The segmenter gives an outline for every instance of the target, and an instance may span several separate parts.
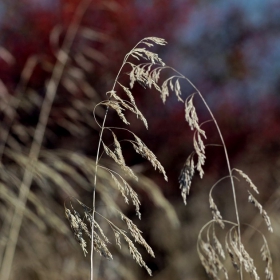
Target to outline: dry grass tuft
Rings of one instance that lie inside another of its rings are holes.
[[[150,47],[155,43],[163,46],[166,42],[162,39],[151,37],[142,39],[125,57],[123,63],[116,78],[112,89],[107,92],[109,99],[98,104],[106,107],[106,112],[102,124],[97,123],[101,130],[95,172],[97,174],[100,156],[99,157],[101,143],[106,154],[118,164],[128,176],[137,180],[137,178],[131,169],[126,165],[120,142],[127,141],[131,143],[135,151],[150,162],[154,168],[159,170],[167,182],[167,178],[164,168],[153,153],[136,134],[127,129],[116,127],[106,127],[105,122],[109,109],[114,110],[125,124],[130,125],[125,114],[126,110],[132,113],[142,120],[146,128],[148,128],[147,121],[136,105],[132,90],[136,81],[145,88],[156,89],[165,103],[170,92],[174,92],[180,102],[184,103],[185,111],[185,119],[193,133],[193,151],[187,159],[180,174],[179,181],[183,203],[187,204],[187,195],[189,195],[191,183],[196,171],[202,179],[204,175],[203,167],[206,159],[205,146],[204,142],[207,138],[205,131],[200,127],[205,123],[200,123],[194,103],[195,96],[201,99],[210,115],[210,120],[215,124],[225,155],[229,175],[221,179],[214,184],[209,193],[209,202],[213,220],[206,224],[199,233],[197,249],[201,262],[209,276],[214,279],[219,279],[219,272],[223,271],[225,278],[229,278],[227,270],[222,261],[226,260],[225,251],[228,253],[232,263],[241,279],[243,279],[243,269],[255,279],[259,279],[253,260],[246,250],[241,240],[241,226],[234,182],[233,171],[237,172],[255,192],[259,193],[257,188],[244,172],[235,168],[231,168],[226,146],[218,124],[216,120],[202,95],[194,85],[184,76],[173,68],[166,66],[157,54],[138,46],[144,44]],[[220,182],[229,177],[233,194],[234,208],[236,216],[236,222],[224,220],[212,196],[212,191]],[[136,212],[140,219],[140,203],[136,193],[132,192],[130,187],[123,178],[111,170],[107,169],[114,181],[117,188],[121,193],[127,204],[130,196],[136,208]],[[114,233],[117,245],[121,248],[121,236],[127,243],[131,254],[139,265],[145,267],[150,275],[151,271],[146,265],[135,246],[125,233],[108,220],[108,222]],[[134,237],[135,241],[145,247],[148,253],[154,256],[153,251],[143,238],[138,228],[121,212],[121,217],[127,224],[130,234]],[[219,224],[222,229],[226,229],[226,224],[234,225],[227,231],[224,250],[215,232],[214,224]],[[130,89],[118,81],[119,75],[126,64],[132,68],[129,73]],[[272,228],[267,214],[249,191],[249,200],[258,208],[271,232]],[[184,100],[182,96],[182,88],[180,83],[185,80],[195,89],[195,93],[190,95]],[[121,129],[133,134],[134,140],[124,139],[120,141],[114,131]],[[102,137],[105,130],[111,131],[113,138],[113,150],[104,142]],[[161,82],[160,74],[165,70],[174,73]],[[116,85],[120,85],[120,90],[124,91],[128,100],[123,99],[117,94]],[[202,240],[202,233],[207,227],[207,241]],[[94,190],[93,211],[92,215],[94,222],[95,206],[95,188]],[[267,268],[266,273],[267,277],[272,277],[272,271]],[[269,255],[262,249],[264,260]],[[128,60],[132,57],[137,60],[138,64]],[[209,228],[212,227],[212,237],[210,238]],[[269,259],[267,266],[272,266]],[[94,234],[94,228],[92,228],[92,237]],[[143,64],[141,60],[147,60]],[[96,179],[94,185],[97,186]]]
[[[82,53],[75,54],[70,58],[70,52],[76,36],[95,37],[101,43],[109,38],[82,26],[82,17],[90,5],[90,0],[82,0],[60,48],[58,30],[54,30],[50,40],[55,50],[55,64],[51,65],[46,61],[45,68],[50,69],[50,78],[46,85],[46,93],[44,97],[34,93],[34,89],[26,87],[38,61],[36,57],[30,58],[25,67],[15,94],[11,95],[5,85],[0,81],[2,92],[0,106],[6,125],[1,126],[2,141],[0,148],[1,169],[0,194],[5,203],[0,210],[4,212],[3,227],[8,245],[1,244],[3,255],[0,277],[4,280],[9,278],[23,220],[26,218],[43,230],[48,226],[66,236],[70,231],[52,208],[38,198],[32,188],[33,184],[45,195],[63,193],[62,198],[71,197],[70,207],[64,206],[64,213],[85,257],[90,247],[91,267],[91,280],[98,269],[94,252],[107,260],[112,260],[114,251],[111,239],[115,240],[116,246],[121,249],[124,242],[133,259],[152,276],[152,271],[145,262],[140,250],[136,246],[141,245],[151,257],[155,257],[154,251],[144,238],[142,232],[133,221],[124,214],[123,206],[118,204],[118,196],[122,197],[126,204],[133,203],[137,217],[141,219],[140,202],[135,186],[143,184],[142,189],[146,190],[156,205],[163,209],[174,227],[178,227],[179,223],[175,211],[156,186],[128,166],[122,146],[124,142],[130,143],[135,151],[149,162],[153,168],[161,173],[166,182],[168,178],[165,169],[157,157],[137,135],[128,129],[130,117],[135,115],[148,130],[148,122],[136,103],[133,91],[136,82],[146,89],[156,89],[164,104],[172,92],[184,106],[185,119],[193,134],[193,150],[186,160],[179,176],[179,186],[185,206],[193,178],[196,173],[203,179],[206,156],[206,133],[199,119],[195,103],[199,101],[204,104],[220,138],[220,144],[223,148],[228,171],[228,175],[217,181],[209,191],[209,204],[213,219],[204,225],[198,234],[197,249],[200,260],[208,276],[213,279],[220,279],[220,275],[229,280],[229,273],[225,262],[229,258],[240,279],[243,280],[243,270],[256,280],[260,279],[255,263],[242,242],[240,214],[238,206],[233,172],[237,172],[258,195],[259,191],[250,178],[242,171],[231,167],[226,146],[218,124],[211,110],[199,90],[183,75],[173,68],[166,65],[158,54],[148,49],[156,45],[167,45],[163,38],[147,37],[138,42],[133,49],[126,54],[111,89],[106,94],[107,100],[101,100],[85,76],[92,68],[92,62],[86,61],[85,56],[101,63],[108,63],[106,57],[97,50],[86,47]],[[96,156],[94,159],[77,152],[62,150],[50,150],[44,147],[44,138],[52,135],[51,125],[56,122],[74,136],[87,135],[95,128],[99,133]],[[230,178],[236,221],[231,221],[224,219],[212,195],[213,190],[224,178]],[[61,110],[63,116],[55,121],[51,113],[56,101],[59,85],[74,96],[80,91],[81,97],[73,99],[70,105]],[[266,264],[265,275],[267,280],[273,280],[272,260],[266,238],[261,234],[264,241],[260,251],[261,257]],[[37,126],[29,127],[20,122],[19,111],[29,112],[35,109],[40,111]],[[249,191],[249,201],[258,209],[270,232],[274,232],[269,217],[263,207]],[[117,115],[126,127],[106,127],[107,116],[112,113]],[[92,195],[91,208],[80,200],[77,185]],[[9,63],[13,63],[13,56],[0,47],[0,56]],[[129,81],[127,86],[118,80],[126,68],[131,69],[128,73]],[[195,92],[184,97],[183,81],[191,85]],[[225,232],[225,243],[224,248],[215,228],[217,224],[220,232]],[[121,139],[119,130],[124,131],[130,135],[130,139]],[[104,135],[105,131],[111,136],[111,143]],[[29,204],[37,211],[38,215],[28,208]],[[28,93],[28,99],[23,99],[23,93]],[[163,72],[167,73],[164,80],[161,76]],[[100,204],[107,210],[101,212]],[[78,207],[74,208],[72,201],[76,202]],[[82,207],[83,211],[75,210]],[[37,97],[31,99],[32,94]],[[126,232],[122,227],[128,228]],[[94,119],[91,115],[93,110]]]

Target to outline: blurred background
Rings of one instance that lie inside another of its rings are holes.
[[[7,264],[11,265],[10,279],[88,279],[90,266],[89,255],[85,258],[79,245],[75,240],[64,214],[64,204],[69,203],[70,197],[78,198],[90,207],[92,200],[91,194],[99,130],[92,113],[95,105],[106,97],[106,92],[111,89],[124,57],[143,37],[153,36],[165,38],[169,44],[152,48],[167,64],[177,69],[193,82],[202,93],[216,118],[225,139],[232,166],[244,170],[261,191],[257,198],[271,218],[274,234],[269,233],[257,209],[248,203],[247,185],[241,180],[236,184],[241,223],[250,223],[267,237],[273,259],[274,279],[280,279],[280,230],[279,226],[280,138],[280,2],[275,0],[222,1],[162,0],[107,0],[84,1],[72,0],[1,0],[0,5],[0,88],[1,147],[0,212],[0,256],[2,276],[7,278]],[[122,198],[110,187],[112,179],[104,172],[98,173],[98,210],[107,215],[106,205],[118,205],[141,229],[145,238],[155,251],[155,260],[140,248],[144,259],[153,272],[153,279],[195,280],[208,278],[199,260],[196,248],[197,236],[203,225],[212,218],[208,200],[209,189],[218,180],[228,174],[222,147],[214,146],[206,147],[205,175],[202,180],[195,174],[187,206],[183,204],[179,188],[178,177],[186,159],[193,150],[193,134],[184,119],[184,108],[174,95],[163,105],[158,92],[136,85],[133,92],[139,108],[149,123],[148,131],[137,118],[129,117],[132,131],[138,135],[155,154],[167,171],[168,182],[128,146],[122,145],[127,164],[139,175],[139,183],[132,183],[140,197],[142,218],[138,221],[132,205],[125,205]],[[99,221],[112,243],[109,247],[115,258],[111,262],[96,256],[96,279],[150,279],[145,270],[137,266],[126,248],[118,250],[108,224]],[[213,196],[223,218],[235,221],[232,195],[229,182],[225,180],[214,189]],[[263,238],[245,225],[242,229],[244,244],[255,260],[260,278],[264,279],[265,264],[259,256]],[[30,152],[35,144],[38,149],[38,157],[26,203],[20,209],[21,183],[26,167],[34,154]],[[14,227],[12,221],[15,205],[23,215],[23,220],[17,223],[19,230],[14,254],[6,258],[5,250]],[[207,136],[206,144],[221,144],[213,122],[203,125]],[[201,122],[211,118],[197,96],[194,100]],[[40,146],[35,136],[37,124],[44,122],[44,115],[47,122]],[[107,125],[123,126],[114,113],[109,112]],[[184,99],[195,91],[187,83],[181,85]],[[226,265],[232,280],[237,276],[229,261]],[[98,121],[102,120],[104,110],[96,110]],[[102,163],[117,169],[106,157]],[[109,134],[104,134],[104,142],[112,141]],[[42,110],[45,99],[50,112]],[[125,70],[119,78],[127,82]],[[127,138],[128,134],[119,132],[118,137]],[[53,95],[53,102],[50,107],[49,95]],[[50,88],[50,80],[55,86]]]

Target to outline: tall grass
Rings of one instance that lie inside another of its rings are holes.
[[[194,134],[193,139],[193,146],[194,150],[187,159],[179,178],[180,188],[184,203],[187,204],[187,195],[189,194],[192,178],[197,171],[202,179],[204,175],[203,167],[206,159],[205,147],[206,134],[202,127],[205,123],[200,123],[194,104],[194,98],[196,94],[208,111],[210,119],[214,123],[223,148],[229,175],[216,182],[209,193],[209,204],[213,217],[201,230],[198,236],[198,242],[197,249],[201,262],[209,276],[214,279],[219,279],[220,270],[224,273],[224,277],[228,279],[227,270],[220,258],[226,259],[223,247],[215,234],[215,227],[219,226],[223,229],[227,229],[225,241],[225,248],[240,278],[243,279],[243,269],[255,279],[260,279],[253,260],[243,245],[241,235],[241,225],[236,193],[234,172],[248,183],[248,187],[258,194],[258,190],[249,177],[241,170],[231,167],[227,149],[219,126],[212,112],[200,91],[183,75],[173,68],[166,66],[156,53],[149,51],[145,46],[151,47],[155,44],[162,45],[166,44],[165,40],[157,37],[147,37],[140,41],[125,57],[122,65],[111,90],[106,93],[110,96],[107,101],[102,101],[99,105],[106,106],[106,112],[102,124],[98,124],[101,132],[99,140],[94,182],[91,233],[91,270],[93,275],[94,266],[93,257],[93,249],[108,258],[112,258],[105,245],[102,252],[95,244],[96,232],[94,225],[95,221],[95,197],[100,149],[102,142],[104,152],[110,157],[131,177],[138,180],[133,172],[126,164],[122,153],[121,144],[114,132],[124,128],[104,126],[109,109],[114,110],[125,124],[129,125],[124,112],[128,110],[140,118],[148,130],[147,121],[137,107],[131,91],[136,81],[146,88],[154,88],[159,92],[164,104],[171,91],[175,94],[179,102],[185,103],[185,118]],[[229,178],[231,187],[236,221],[224,220],[212,196],[212,191],[221,181]],[[154,168],[159,170],[167,181],[166,174],[163,167],[153,154],[137,135],[129,130],[124,129],[132,134],[133,140],[121,140],[130,142],[137,153],[150,161]],[[273,279],[271,255],[265,237],[261,234],[264,241],[261,251],[262,257],[266,263],[265,274],[267,279]],[[145,242],[136,226],[131,221],[127,224],[131,234],[137,242],[144,246],[149,253],[154,256],[152,249]],[[248,189],[249,195],[248,199],[260,212],[270,232],[273,231],[269,217],[261,205]],[[116,179],[118,186],[127,203],[129,201],[126,195],[130,196],[136,208],[136,213],[140,217],[139,207],[140,203],[136,194],[129,189],[124,190]],[[151,276],[151,271],[147,266],[132,243],[123,235],[124,239],[128,242],[132,256],[140,266],[144,266]],[[126,65],[132,69],[128,73],[130,81],[128,88],[118,82],[119,75]],[[184,80],[194,88],[195,92],[183,100],[180,83]],[[102,137],[104,130],[109,130],[113,138],[113,151],[104,143]],[[116,242],[120,247],[120,231],[115,229],[113,224],[107,220],[115,234]],[[172,74],[161,82],[160,73],[167,70]],[[121,98],[116,89],[117,82],[120,90],[125,92],[128,99]],[[203,241],[202,232],[207,231],[207,240]],[[140,63],[130,62],[131,58],[137,59]],[[79,225],[81,235],[84,224]],[[122,178],[123,184],[127,186],[126,181]],[[71,219],[72,228],[76,227]],[[85,241],[80,241],[82,248]]]
[[[55,54],[56,61],[52,68],[50,78],[47,82],[45,96],[38,102],[40,114],[35,128],[24,126],[17,118],[19,109],[25,105],[28,109],[34,100],[30,99],[27,105],[23,103],[23,93],[28,91],[28,82],[38,62],[36,57],[29,58],[14,95],[6,94],[5,106],[1,108],[5,121],[1,128],[2,138],[0,153],[2,162],[0,190],[3,201],[2,210],[1,267],[0,278],[4,280],[11,278],[17,243],[25,243],[20,238],[20,232],[25,216],[42,230],[46,230],[46,225],[69,237],[71,232],[62,220],[64,218],[52,209],[53,201],[40,199],[33,186],[40,188],[42,194],[52,194],[57,187],[62,194],[65,214],[71,229],[85,256],[90,252],[90,273],[78,274],[72,277],[97,279],[101,265],[97,255],[114,262],[116,250],[110,243],[115,243],[119,249],[129,253],[133,259],[152,276],[152,271],[142,255],[143,251],[136,246],[141,245],[151,257],[155,257],[154,251],[145,239],[144,235],[133,220],[125,213],[123,204],[118,202],[121,195],[124,203],[133,205],[136,215],[141,218],[141,202],[135,187],[145,189],[152,199],[165,213],[174,229],[180,224],[174,209],[164,197],[156,185],[127,165],[123,149],[123,145],[130,145],[134,151],[148,161],[154,169],[158,170],[167,182],[167,173],[155,155],[132,129],[128,129],[132,115],[140,120],[148,130],[148,121],[137,105],[133,93],[135,83],[140,84],[146,91],[155,89],[159,94],[164,104],[172,93],[184,107],[185,119],[193,133],[193,151],[186,160],[179,177],[179,186],[184,204],[186,204],[193,178],[197,174],[202,179],[204,175],[204,166],[207,159],[206,148],[213,144],[207,142],[205,127],[213,123],[221,142],[214,144],[223,148],[228,174],[216,182],[209,191],[209,206],[212,217],[198,233],[197,251],[202,264],[209,277],[214,279],[229,278],[228,260],[236,271],[235,277],[242,279],[248,274],[255,279],[260,279],[257,267],[242,241],[242,224],[235,183],[240,180],[244,180],[248,188],[248,199],[260,214],[271,233],[273,231],[269,216],[255,196],[259,193],[258,188],[242,170],[231,167],[226,145],[218,123],[202,94],[190,80],[175,69],[166,65],[156,52],[151,51],[154,45],[166,46],[166,40],[155,37],[148,37],[141,40],[125,56],[111,88],[106,93],[107,99],[100,100],[85,78],[84,71],[73,64],[70,58],[71,48],[76,37],[81,36],[82,18],[92,1],[84,0],[79,5],[62,43]],[[75,151],[46,149],[43,142],[47,134],[52,133],[48,126],[58,90],[61,85],[71,91],[76,86],[83,88],[83,99],[72,103],[76,110],[66,110],[67,117],[59,123],[72,134],[77,135],[84,132],[79,123],[74,123],[77,119],[98,131],[97,152],[95,159]],[[231,190],[235,216],[235,220],[224,219],[212,195],[215,188],[221,183],[228,180]],[[260,235],[263,243],[260,249],[260,254],[265,264],[264,276],[268,279],[273,279],[271,254],[265,236],[251,225],[244,225]],[[209,113],[209,120],[200,122],[195,104],[200,101]],[[125,126],[107,126],[108,114],[114,114]],[[80,198],[77,186],[84,188],[92,198]],[[184,83],[190,84],[195,92],[191,94],[184,93]],[[221,231],[225,231],[224,246],[220,240]],[[55,279],[59,276],[43,271],[48,274],[48,279]],[[123,82],[119,77],[126,74],[128,81]],[[101,40],[105,40],[103,35],[95,33]],[[123,132],[130,137],[122,139]],[[39,261],[37,265],[43,270]],[[40,277],[44,279],[43,273]]]

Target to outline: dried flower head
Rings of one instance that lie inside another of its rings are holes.
[[[83,251],[85,256],[86,256],[87,252],[86,248],[87,244],[84,238],[83,237],[83,232],[87,235],[90,240],[92,238],[91,231],[89,231],[86,223],[80,218],[80,214],[74,209],[71,203],[70,202],[73,213],[65,205],[65,214],[67,218],[70,223],[70,226],[73,231],[75,237],[79,243]],[[94,224],[95,228],[97,228],[101,234],[101,235],[104,239],[104,240],[98,235],[96,231],[94,231],[93,240],[94,250],[100,254],[102,256],[108,259],[113,259],[112,255],[109,251],[106,244],[107,243],[109,242],[108,238],[104,235],[104,233],[101,228],[95,220]],[[85,213],[86,219],[90,221],[90,228],[92,225],[92,217],[87,210]],[[81,205],[80,201],[76,200],[80,203]]]
[[[155,170],[158,169],[163,175],[165,180],[168,181],[168,179],[165,171],[164,168],[158,160],[152,151],[144,144],[142,140],[133,133],[133,135],[136,141],[131,141],[132,144],[136,152],[149,161],[155,169]]]
[[[263,218],[267,226],[269,231],[272,232],[273,232],[273,229],[271,224],[270,219],[267,213],[263,208],[261,204],[257,201],[255,197],[248,191],[249,194],[248,201],[252,203],[255,207],[259,209],[259,211]]]
[[[244,178],[249,185],[251,189],[252,188],[258,195],[259,193],[259,192],[257,188],[251,180],[248,175],[247,175],[241,170],[234,168],[233,171],[235,171],[243,178]]]
[[[194,176],[194,165],[193,154],[191,154],[187,159],[182,169],[179,177],[179,181],[181,192],[183,199],[185,206],[187,203],[186,199],[187,195],[189,195],[190,188],[193,176]]]
[[[223,219],[220,212],[217,207],[217,206],[214,201],[211,195],[211,191],[209,195],[209,199],[210,209],[211,209],[214,221],[218,223],[221,227],[222,228],[224,228],[225,227]]]
[[[149,254],[153,257],[155,257],[154,253],[152,249],[147,243],[144,238],[143,238],[141,233],[142,233],[134,223],[122,213],[120,212],[121,217],[123,221],[125,221],[129,230],[130,234],[134,237],[135,241],[136,242],[143,246]]]
[[[214,249],[210,243],[204,241],[200,238],[198,241],[198,250],[199,256],[203,266],[204,266],[206,272],[212,279],[216,279],[216,280],[220,279],[218,275],[220,270],[222,270],[224,274],[226,279],[228,279],[228,274],[226,269],[219,259],[219,257]]]
[[[229,253],[232,260],[232,262],[235,268],[239,269],[240,265],[244,266],[246,272],[250,274],[255,280],[259,280],[260,279],[257,273],[257,271],[253,260],[249,254],[245,249],[244,245],[240,242],[237,231],[236,230],[236,226],[233,226],[229,231],[227,235],[226,240],[228,239],[230,241],[226,241],[226,246],[227,250]],[[232,250],[231,252],[230,248],[231,246]],[[237,264],[237,260],[238,262],[240,264]]]
[[[103,146],[104,150],[108,156],[115,160],[114,161],[120,165],[120,166],[126,173],[128,175],[136,180],[138,180],[137,176],[134,173],[131,168],[130,168],[126,165],[119,145],[115,146],[115,149],[113,153],[112,149],[111,151],[108,146],[106,146],[103,142]]]

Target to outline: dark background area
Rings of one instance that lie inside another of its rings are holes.
[[[279,198],[280,132],[280,4],[276,1],[193,1],[189,0],[155,1],[97,0],[90,4],[80,24],[80,28],[69,53],[70,58],[58,87],[53,105],[51,110],[40,156],[42,162],[53,167],[53,174],[39,175],[32,185],[31,190],[38,203],[29,200],[18,240],[10,279],[89,279],[89,257],[84,258],[82,251],[73,236],[64,214],[64,204],[73,193],[65,185],[51,182],[51,178],[60,174],[75,191],[75,195],[87,205],[91,205],[91,180],[79,181],[73,172],[66,172],[63,163],[74,168],[81,175],[90,178],[91,166],[96,155],[99,131],[92,114],[95,105],[106,97],[106,92],[111,89],[124,57],[142,38],[151,36],[162,37],[169,43],[165,46],[157,46],[152,49],[169,65],[177,69],[194,83],[202,93],[216,118],[224,137],[232,166],[243,170],[259,188],[258,198],[271,218],[274,234],[269,233],[257,209],[248,203],[247,185],[241,180],[236,184],[241,223],[249,223],[264,233],[270,246],[274,264],[275,280],[280,277],[278,264],[280,260]],[[144,89],[140,85],[136,85],[133,92],[137,104],[149,123],[147,131],[140,121],[129,115],[131,130],[139,136],[154,153],[166,169],[169,183],[125,143],[123,149],[127,164],[140,173],[139,184],[135,185],[141,201],[142,220],[138,221],[132,206],[126,206],[118,195],[112,195],[115,202],[139,226],[148,242],[154,249],[156,258],[152,259],[143,251],[143,257],[153,271],[153,279],[208,279],[196,253],[197,236],[202,226],[211,219],[208,198],[210,187],[228,173],[222,147],[210,146],[206,148],[205,176],[202,180],[195,174],[187,206],[183,204],[179,188],[178,177],[186,159],[193,149],[192,139],[193,133],[184,119],[184,108],[175,95],[169,97],[164,106],[157,91]],[[6,149],[26,156],[30,148],[46,91],[46,85],[52,74],[59,50],[80,0],[45,1],[6,1],[0,2],[0,102],[1,134],[9,128],[9,136]],[[25,165],[4,151],[2,161],[0,206],[1,232],[1,262],[9,233],[9,225],[18,193],[17,181],[6,180],[6,170],[21,180]],[[115,241],[111,238],[114,260],[109,262],[96,256],[96,279],[148,279],[146,272],[135,264],[127,251],[115,249]],[[213,196],[224,218],[235,221],[232,195],[229,182],[224,181],[215,188]],[[261,237],[245,226],[242,230],[244,243],[255,260],[261,280],[265,277],[263,272],[265,265],[260,256]],[[203,125],[207,136],[206,144],[221,144],[213,122]],[[210,116],[199,99],[195,97],[194,102],[201,122],[209,120]],[[115,113],[109,112],[107,125],[124,126]],[[98,195],[100,211],[106,212],[106,201],[102,195],[111,193],[102,189]],[[186,98],[195,91],[186,83],[181,83],[183,97]],[[87,159],[84,166],[69,156],[71,152],[80,154]],[[101,186],[105,188],[109,180],[102,172],[99,179]],[[163,196],[153,195],[153,183],[157,185]],[[125,68],[120,77],[122,82],[129,84]],[[237,277],[229,261],[227,267],[232,278]],[[105,111],[97,110],[97,120],[102,120]],[[103,140],[109,142],[113,139],[105,133]],[[118,136],[125,139],[129,135],[119,132]],[[103,223],[105,233],[110,234],[110,229]],[[181,226],[175,226],[177,216]],[[60,168],[54,163],[61,163]]]

